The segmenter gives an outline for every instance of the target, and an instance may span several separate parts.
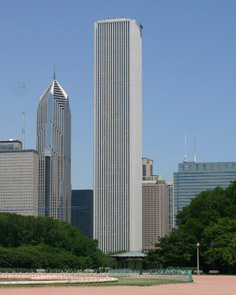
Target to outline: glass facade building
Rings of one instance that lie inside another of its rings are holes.
[[[39,154],[39,216],[48,216],[71,223],[71,116],[68,96],[56,79],[54,74],[54,79],[41,97],[40,100],[37,112],[37,150]]]
[[[85,235],[92,239],[93,237],[93,190],[89,189],[85,190],[72,190],[71,199],[71,225],[80,229],[84,232]]]
[[[203,191],[208,190],[214,189],[216,187],[220,187],[224,188],[228,186],[230,182],[236,180],[236,162],[206,162],[202,163],[190,162],[183,162],[178,165],[178,172],[173,173],[174,185],[174,217],[173,222],[175,222],[176,214],[180,211],[186,206],[190,204],[191,200],[196,197],[196,195]]]

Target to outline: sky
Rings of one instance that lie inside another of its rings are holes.
[[[72,116],[72,189],[93,188],[93,90],[94,60],[94,22],[114,17],[124,17],[134,19],[143,25],[143,69],[142,73],[143,77],[143,156],[154,160],[154,174],[161,173],[166,180],[171,180],[173,172],[178,171],[178,164],[184,160],[185,144],[185,131],[187,140],[186,149],[188,161],[193,161],[194,145],[194,129],[196,133],[197,162],[214,161],[236,161],[236,128],[236,1],[230,0],[95,0],[77,0],[0,0],[0,99],[1,103],[0,114],[0,140],[22,139],[22,115],[23,85],[25,81],[25,149],[36,149],[36,116],[38,104],[41,96],[53,79],[54,64],[56,69],[56,78],[64,89],[68,93]]]

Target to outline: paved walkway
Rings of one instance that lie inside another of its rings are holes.
[[[193,276],[194,282],[190,283],[173,284],[145,287],[114,286],[112,287],[53,287],[30,287],[0,288],[0,295],[48,295],[52,294],[63,295],[119,295],[180,295],[236,295],[236,276]]]

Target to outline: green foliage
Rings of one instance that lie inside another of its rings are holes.
[[[97,241],[90,239],[84,235],[82,231],[72,226],[65,222],[60,222],[51,218],[27,216],[7,213],[0,213],[0,263],[1,267],[32,268],[44,268],[48,269],[52,268],[69,269],[75,269],[94,268],[110,266],[115,264],[114,260],[103,254],[97,247]]]
[[[228,188],[224,189],[218,187],[213,190],[200,193],[196,198],[177,215],[178,229],[174,229],[169,236],[159,239],[155,250],[149,251],[146,261],[151,262],[162,263],[164,267],[172,266],[177,267],[187,267],[196,265],[196,244],[200,242],[200,260],[201,268],[205,268],[210,269],[213,265],[213,249],[209,244],[214,241],[214,265],[222,272],[230,272],[236,273],[236,180]]]

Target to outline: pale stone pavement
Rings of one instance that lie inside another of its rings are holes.
[[[193,276],[194,282],[192,283],[186,283],[163,285],[144,287],[121,286],[101,287],[102,286],[94,287],[59,287],[30,287],[0,288],[0,295],[55,295],[108,295],[112,294],[117,295],[176,295],[236,295],[236,276]]]

